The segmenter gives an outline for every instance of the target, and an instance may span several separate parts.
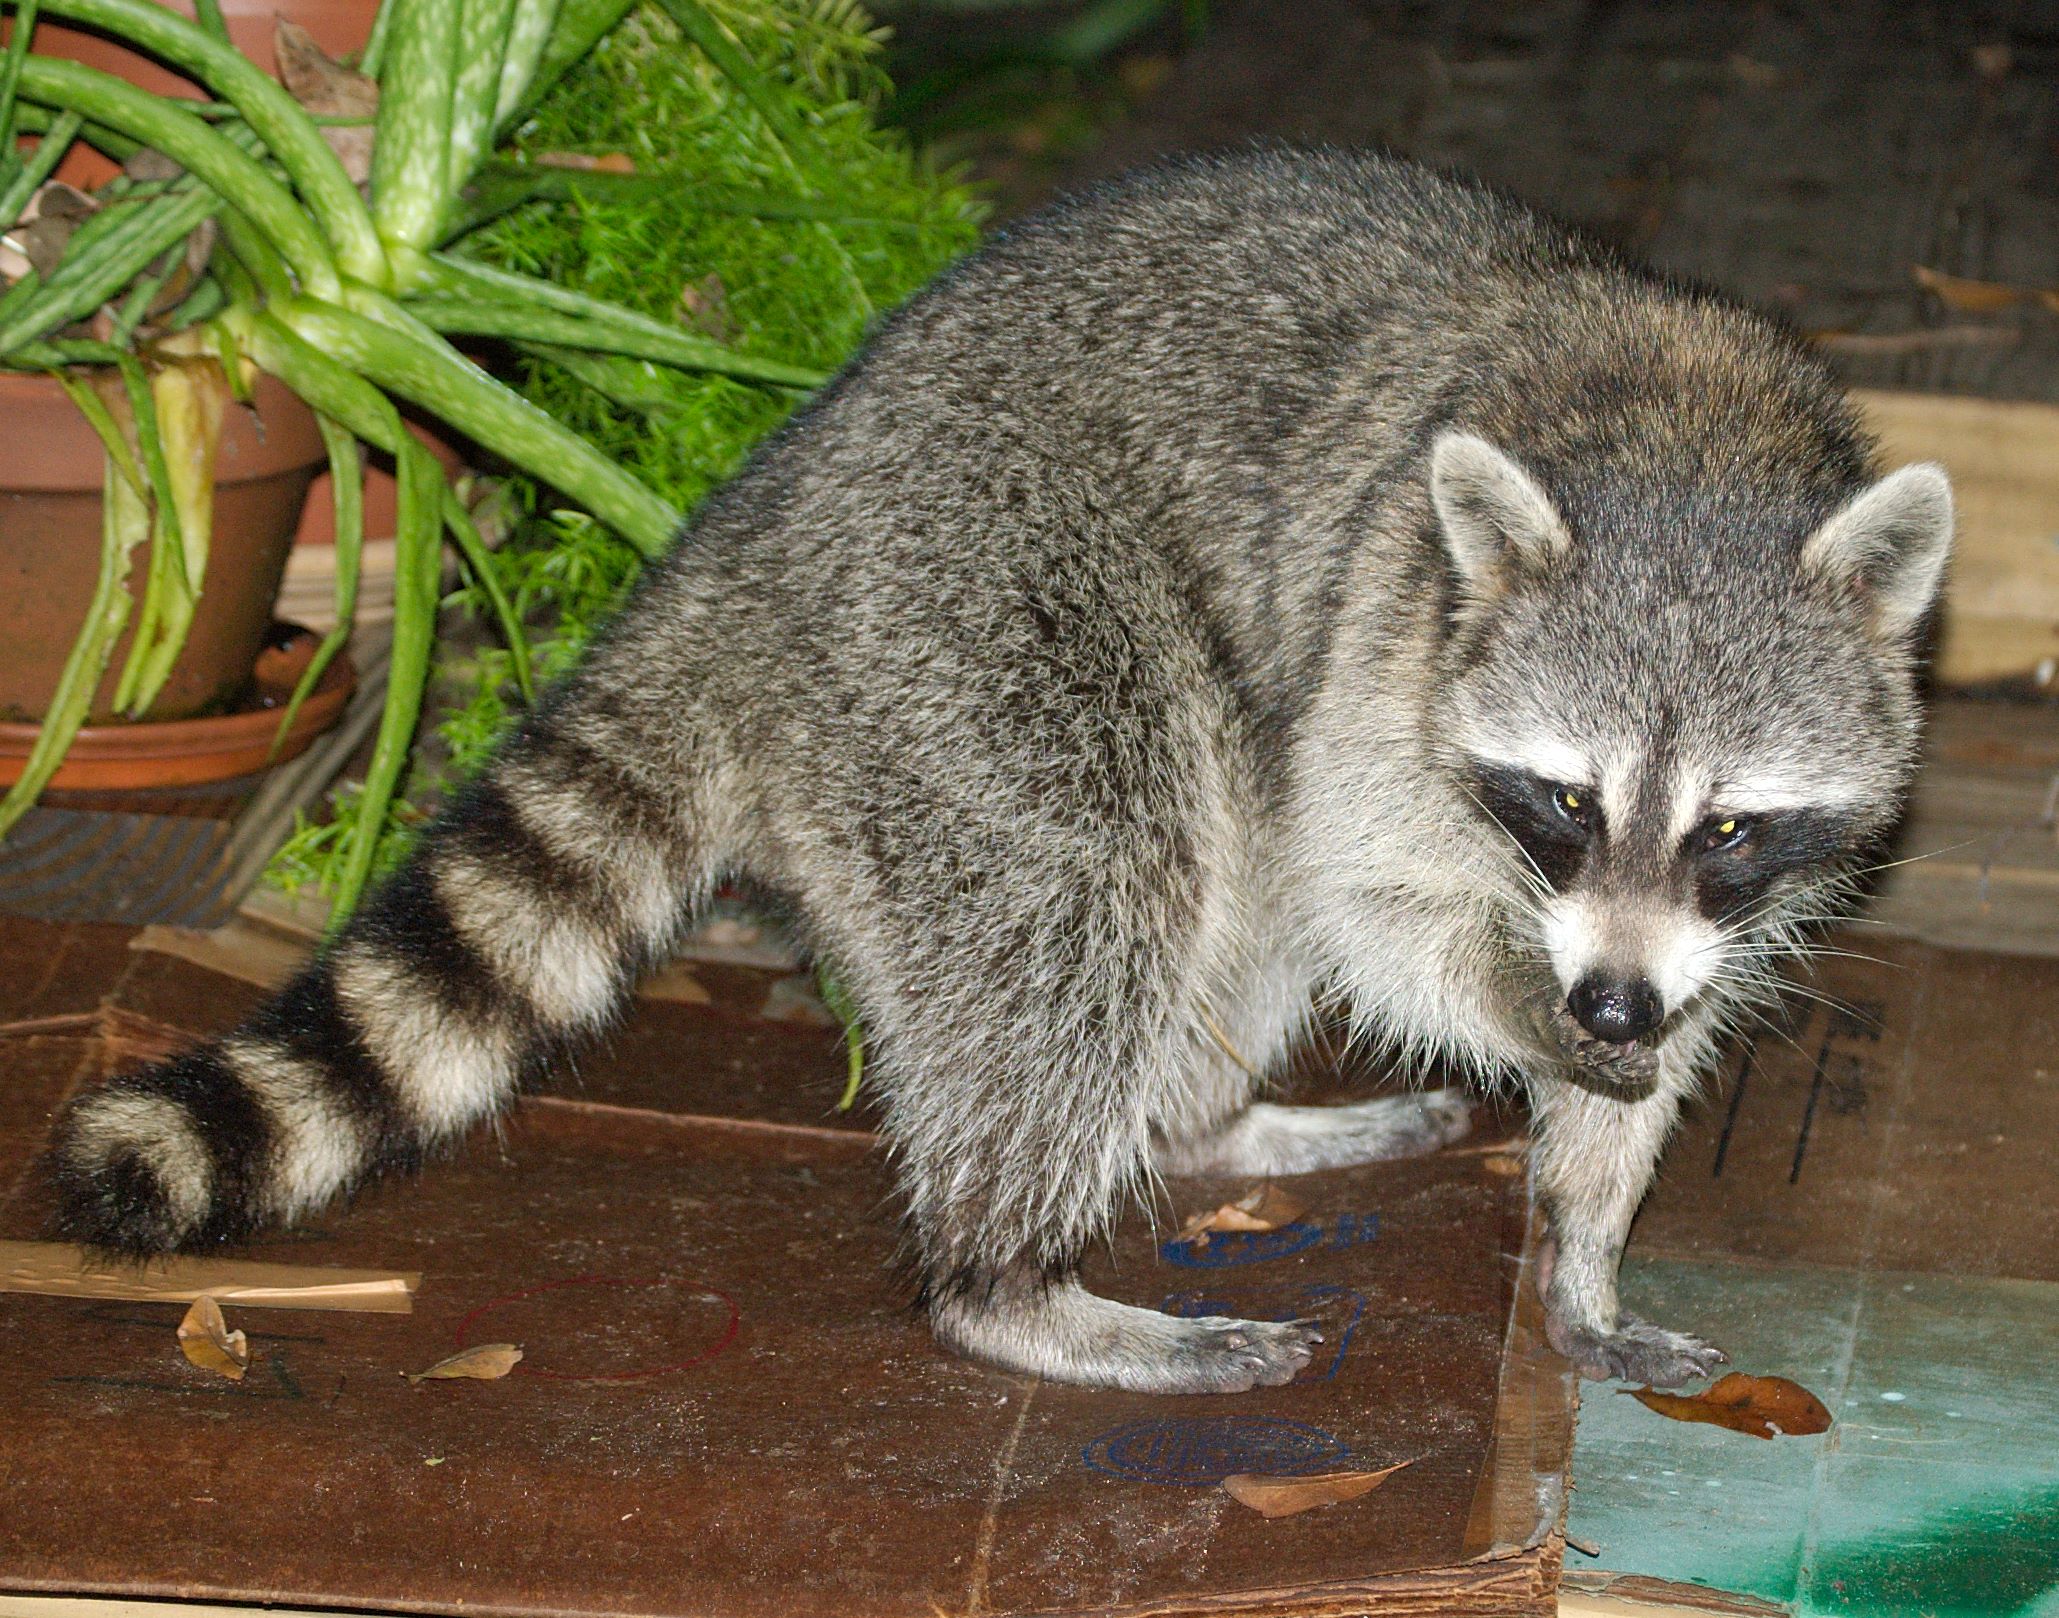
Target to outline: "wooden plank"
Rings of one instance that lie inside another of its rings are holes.
[[[1929,459],[1943,463],[1953,478],[1959,526],[1936,662],[1937,678],[1947,683],[1969,683],[2026,675],[2053,686],[2052,666],[2059,657],[2059,405],[1863,388],[1854,395],[1882,444],[1889,465]]]
[[[2059,957],[2059,830],[2053,816],[2059,805],[2059,708],[1947,699],[1935,706],[1924,765],[1894,859],[1865,915],[1882,929],[1943,946]]]

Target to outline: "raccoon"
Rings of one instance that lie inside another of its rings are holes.
[[[1293,1379],[1318,1339],[1310,1323],[1170,1318],[1085,1291],[1077,1265],[1125,1200],[1172,1174],[1286,1175],[1437,1148],[1467,1130],[1467,1097],[1449,1088],[1313,1108],[1262,1099],[1318,998],[1343,1000],[1366,1040],[1528,1091],[1535,1185],[1550,1221],[1549,1336],[1586,1373],[1674,1385],[1723,1361],[1717,1348],[1619,1309],[1617,1259],[1667,1133],[1726,1029],[1774,991],[1773,965],[1840,908],[1910,779],[1918,730],[1915,651],[1951,545],[1951,490],[1935,466],[1877,476],[1873,448],[1832,378],[1791,334],[1713,292],[1660,277],[1495,193],[1380,156],[1278,148],[1169,162],[1079,196],[1001,234],[885,322],[862,353],[713,497],[574,674],[549,693],[317,961],[230,1036],[82,1096],[59,1123],[52,1154],[65,1231],[132,1254],[212,1245],[297,1217],[456,1140],[606,1027],[726,879],[779,896],[858,1006],[933,1333],[963,1355],[1061,1381],[1164,1393],[1232,1392]]]

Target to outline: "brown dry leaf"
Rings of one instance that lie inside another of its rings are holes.
[[[2004,42],[1978,44],[1970,49],[1969,56],[1977,76],[1992,82],[2007,78],[2013,67],[2013,53],[2010,43]]]
[[[368,120],[360,124],[322,126],[321,132],[353,182],[362,185],[369,179],[374,136],[371,120],[377,113],[379,91],[376,81],[329,58],[306,29],[281,16],[276,19],[274,45],[280,80],[305,111],[317,117],[358,118]]]
[[[27,262],[39,275],[47,279],[63,258],[70,239],[83,221],[79,217],[55,213],[47,213],[11,234],[11,239]]]
[[[1732,77],[1746,88],[1757,90],[1776,90],[1785,82],[1787,75],[1777,66],[1755,59],[1743,52],[1730,54],[1725,64]]]
[[[401,1372],[412,1384],[431,1379],[462,1379],[495,1380],[506,1376],[524,1356],[520,1348],[512,1344],[496,1343],[475,1346],[448,1357],[419,1372]]]
[[[246,1372],[250,1356],[246,1334],[241,1329],[230,1331],[217,1301],[212,1296],[202,1295],[193,1302],[177,1329],[177,1338],[181,1349],[188,1361],[197,1367],[240,1381]]]
[[[818,992],[816,979],[812,975],[804,974],[777,980],[770,987],[760,1012],[762,1018],[772,1021],[840,1029],[843,1025]]]
[[[1788,1379],[1731,1372],[1697,1395],[1663,1394],[1649,1388],[1623,1389],[1648,1407],[1674,1420],[1713,1424],[1764,1439],[1780,1434],[1798,1436],[1825,1432],[1833,1422],[1830,1412],[1812,1392]]]
[[[2049,290],[2023,287],[2002,283],[1957,277],[1920,264],[1912,266],[1912,276],[1918,284],[1935,295],[1950,308],[1964,313],[1995,313],[2015,306],[2026,299],[2035,297],[2042,301],[2053,296]]]
[[[1277,1477],[1252,1474],[1236,1474],[1225,1478],[1220,1486],[1238,1502],[1268,1518],[1281,1517],[1358,1498],[1380,1486],[1392,1474],[1414,1463],[1406,1461],[1375,1471],[1344,1471],[1300,1477]]]
[[[683,285],[678,301],[678,316],[682,323],[699,334],[719,343],[730,343],[737,335],[737,325],[729,306],[725,285],[718,273],[711,272]]]
[[[587,172],[633,174],[637,172],[634,160],[626,154],[620,152],[597,155],[563,152],[549,152],[538,155],[534,160],[538,165]]]
[[[1234,1202],[1194,1215],[1182,1225],[1177,1238],[1204,1247],[1209,1233],[1267,1232],[1292,1223],[1305,1212],[1305,1205],[1283,1191],[1273,1182],[1268,1181],[1256,1186]]]
[[[122,172],[127,179],[139,182],[164,182],[176,179],[186,171],[174,160],[156,149],[146,147],[138,150],[124,162]]]
[[[1483,1170],[1497,1177],[1513,1177],[1522,1173],[1524,1168],[1523,1160],[1519,1157],[1508,1153],[1497,1152],[1485,1155],[1480,1162]]]

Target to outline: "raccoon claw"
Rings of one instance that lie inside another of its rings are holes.
[[[1555,1317],[1547,1318],[1547,1336],[1553,1347],[1573,1361],[1582,1376],[1590,1380],[1622,1379],[1658,1387],[1672,1387],[1714,1375],[1716,1367],[1729,1363],[1727,1353],[1691,1335],[1675,1332],[1625,1314],[1615,1333],[1604,1335],[1564,1324]]]

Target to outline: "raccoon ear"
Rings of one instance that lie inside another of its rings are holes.
[[[1563,519],[1544,490],[1524,468],[1492,443],[1469,432],[1450,430],[1437,437],[1430,454],[1430,491],[1447,549],[1468,591],[1488,597],[1507,585],[1515,574],[1539,571],[1572,547]]]
[[[1913,633],[1937,597],[1953,536],[1954,516],[1951,486],[1943,468],[1930,462],[1904,467],[1875,483],[1827,521],[1802,545],[1801,566],[1832,583],[1855,592],[1868,606],[1873,633],[1883,641],[1900,640]]]

